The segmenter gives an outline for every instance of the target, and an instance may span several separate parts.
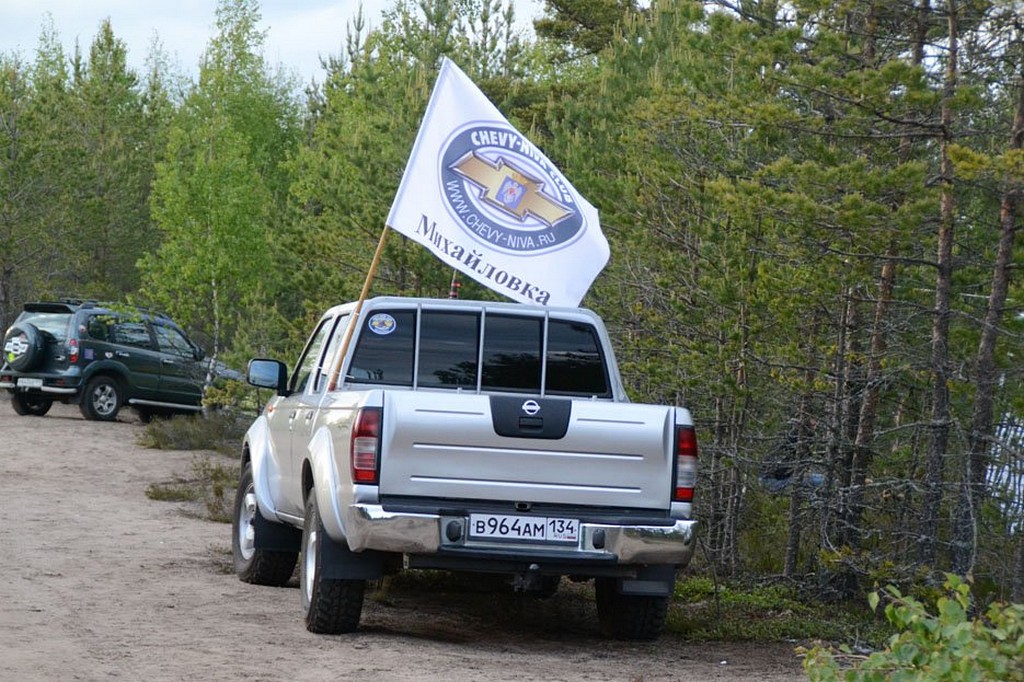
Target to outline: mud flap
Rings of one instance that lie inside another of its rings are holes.
[[[254,545],[256,549],[272,551],[291,552],[297,552],[301,551],[302,530],[289,525],[267,521],[257,509],[253,522],[255,532]]]
[[[384,577],[384,563],[385,553],[369,550],[358,552],[352,552],[345,543],[332,540],[326,533],[321,533],[319,540],[322,561],[320,569],[325,579],[360,580],[375,580]]]
[[[638,570],[636,578],[630,579],[619,579],[618,584],[618,593],[625,595],[650,596],[663,597],[673,595],[676,569],[676,565],[656,565],[654,566],[644,566]]]

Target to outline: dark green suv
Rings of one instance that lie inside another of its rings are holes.
[[[3,338],[3,361],[0,367],[0,388],[10,391],[13,409],[20,415],[45,416],[54,401],[77,403],[86,419],[112,421],[126,403],[135,408],[144,422],[155,414],[196,412],[200,410],[206,371],[202,349],[189,339],[180,327],[164,315],[144,310],[87,301],[63,300],[27,304]]]

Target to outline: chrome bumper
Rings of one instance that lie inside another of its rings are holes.
[[[367,549],[408,554],[434,554],[441,550],[488,549],[507,552],[509,556],[528,556],[542,561],[545,553],[557,554],[564,559],[566,551],[578,556],[581,561],[615,559],[622,564],[672,564],[685,567],[692,557],[696,543],[696,520],[677,520],[669,526],[635,525],[613,525],[582,522],[579,542],[576,546],[470,541],[466,539],[467,517],[387,512],[378,504],[352,504],[345,515],[345,535],[350,549],[357,552]]]

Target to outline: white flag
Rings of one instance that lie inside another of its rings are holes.
[[[599,226],[598,212],[571,185],[543,153],[509,123],[477,87],[453,62],[445,58],[386,224],[428,248],[443,261],[490,288],[520,302],[545,305],[576,306],[609,259],[609,246]]]

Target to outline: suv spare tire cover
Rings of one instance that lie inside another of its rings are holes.
[[[42,347],[43,341],[42,335],[36,326],[30,323],[23,323],[12,326],[7,332],[4,338],[3,353],[3,358],[12,369],[22,372],[30,370],[36,363],[43,353]]]

